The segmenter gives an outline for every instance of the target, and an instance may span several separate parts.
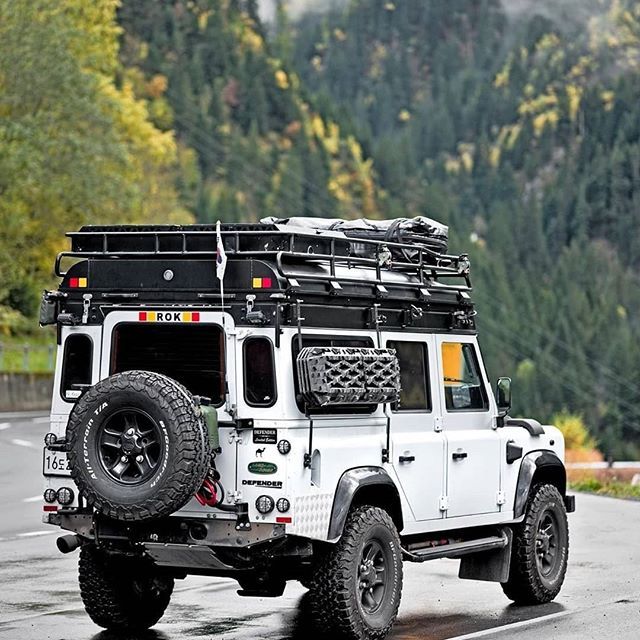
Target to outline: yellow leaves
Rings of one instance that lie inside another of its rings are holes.
[[[474,144],[464,143],[460,143],[458,147],[460,158],[462,168],[469,173],[473,170],[473,155],[475,148]]]
[[[497,73],[493,83],[493,86],[498,89],[507,87],[509,83],[509,79],[511,68],[511,64],[507,63],[502,70]]]
[[[608,112],[612,110],[614,106],[615,98],[615,93],[610,90],[606,90],[601,92],[600,96],[602,100],[604,109]]]
[[[551,107],[556,107],[558,103],[558,98],[553,89],[552,89],[547,93],[543,94],[535,98],[523,101],[518,108],[519,115],[530,115],[538,113]]]
[[[501,156],[501,150],[500,146],[496,144],[491,146],[489,152],[489,162],[492,167],[495,168],[499,167]]]
[[[583,88],[578,86],[569,84],[566,88],[567,97],[568,101],[569,115],[571,121],[576,122],[580,107],[583,92]]]
[[[340,132],[339,127],[336,123],[330,122],[326,128],[326,134],[323,140],[324,146],[331,155],[335,155],[338,153],[340,144]]]
[[[312,132],[315,137],[319,139],[323,139],[325,135],[325,131],[324,122],[321,116],[317,114],[313,114],[310,121],[311,127]]]
[[[148,119],[148,112],[144,102],[136,99],[131,84],[125,83],[121,89],[116,88],[112,81],[105,78],[100,86],[100,90],[105,98],[104,109],[113,119],[116,130],[120,137],[130,145],[137,152],[152,159],[162,165],[173,161],[175,156],[175,143],[171,132],[159,132]]]
[[[540,136],[547,126],[555,127],[559,119],[558,112],[554,110],[541,113],[534,117],[532,121],[535,135]]]
[[[387,11],[392,12],[396,10],[396,5],[392,2],[386,2],[384,6],[384,9]]]
[[[456,174],[460,173],[461,169],[461,161],[457,157],[446,154],[448,155],[445,157],[444,166],[446,172],[450,174]]]
[[[341,42],[342,42],[346,41],[347,37],[346,33],[341,29],[339,28],[335,28],[333,32],[333,35],[336,41]]]
[[[559,37],[554,33],[549,33],[542,36],[539,40],[536,45],[536,52],[543,52],[548,50],[557,48],[561,43]]]
[[[290,86],[288,77],[286,72],[282,69],[278,69],[275,73],[275,77],[276,85],[282,90],[289,89]]]
[[[321,56],[319,55],[314,55],[311,60],[311,64],[315,71],[320,73],[323,69],[323,60]]]
[[[589,433],[582,416],[563,411],[554,415],[551,422],[562,432],[565,440],[565,448],[568,450],[576,450],[593,449],[596,447],[596,443]]]
[[[578,61],[571,69],[568,74],[569,78],[577,80],[582,79],[593,65],[593,59],[589,56],[581,56]]]
[[[213,14],[213,10],[206,10],[201,12],[197,16],[197,21],[200,32],[204,32],[207,28],[209,17]]]
[[[402,109],[399,113],[398,115],[398,119],[399,121],[405,123],[412,119],[410,118],[412,117],[410,111],[406,109]]]

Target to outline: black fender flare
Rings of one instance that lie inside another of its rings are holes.
[[[555,477],[559,484],[558,488],[563,496],[566,494],[566,470],[564,464],[556,454],[551,451],[540,450],[531,452],[525,455],[521,464],[515,493],[514,508],[514,518],[520,518],[524,513],[532,482],[534,477],[539,470],[543,469],[545,473]]]
[[[350,469],[345,471],[338,482],[335,492],[328,533],[328,540],[336,540],[341,537],[346,520],[354,498],[361,488],[379,486],[391,489],[395,494],[400,505],[400,498],[398,488],[384,468],[373,466],[365,466]]]

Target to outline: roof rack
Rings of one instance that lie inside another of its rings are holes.
[[[468,256],[444,254],[423,246],[396,242],[350,237],[341,232],[306,229],[267,224],[239,224],[221,224],[221,233],[225,250],[230,259],[253,258],[274,261],[277,273],[288,282],[302,281],[353,282],[362,280],[355,272],[355,277],[346,277],[340,268],[351,269],[361,267],[375,271],[375,279],[366,280],[370,284],[390,284],[382,276],[383,271],[399,272],[408,276],[402,287],[427,289],[432,288],[465,291],[471,290]],[[216,257],[216,231],[214,225],[157,225],[151,226],[124,225],[120,226],[85,226],[78,231],[65,234],[71,238],[72,250],[59,253],[54,264],[57,277],[64,277],[67,272],[61,269],[62,259],[119,258],[150,259],[162,257],[197,259]],[[323,264],[327,266],[327,273],[317,274],[301,271],[299,267],[305,264]],[[392,249],[396,256],[400,253],[407,259],[399,260],[392,257]]]

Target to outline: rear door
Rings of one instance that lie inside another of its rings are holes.
[[[501,439],[495,428],[495,417],[487,379],[474,336],[439,336],[436,338],[440,381],[439,390],[441,399],[443,427],[446,440],[446,489],[447,517],[457,517],[498,512],[502,503],[501,492]]]
[[[396,350],[400,366],[401,384],[402,389],[399,404],[391,406],[391,443],[390,458],[408,503],[416,520],[420,521],[441,518],[443,513],[439,510],[439,500],[443,494],[445,477],[444,470],[445,441],[435,417],[439,414],[439,397],[433,397],[430,381],[430,373],[435,368],[433,336],[410,337],[403,334],[400,340],[388,333],[385,346]]]

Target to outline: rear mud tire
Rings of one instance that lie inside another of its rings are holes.
[[[329,636],[347,640],[383,640],[389,633],[396,618],[401,597],[403,573],[401,548],[397,530],[392,519],[386,511],[373,506],[362,506],[353,509],[348,518],[340,541],[328,551],[320,561],[311,584],[309,604],[315,630],[325,637]],[[370,593],[367,585],[376,585]]]
[[[106,516],[123,521],[140,521],[169,515],[184,506],[201,486],[210,465],[210,445],[206,426],[192,395],[180,384],[165,376],[145,371],[130,371],[117,374],[97,383],[80,398],[72,411],[66,433],[67,451],[72,476],[87,504]]]
[[[514,536],[509,580],[501,585],[505,595],[515,603],[521,605],[532,605],[550,602],[556,597],[562,586],[567,568],[569,544],[568,523],[563,498],[555,486],[548,484],[538,484],[532,488],[526,508],[524,521],[513,528]]]
[[[80,592],[86,611],[95,624],[109,630],[118,631],[143,631],[155,625],[163,615],[169,603],[174,586],[174,579],[159,574],[150,563],[142,559],[121,558],[109,556],[92,544],[86,544],[80,549],[79,572]]]

